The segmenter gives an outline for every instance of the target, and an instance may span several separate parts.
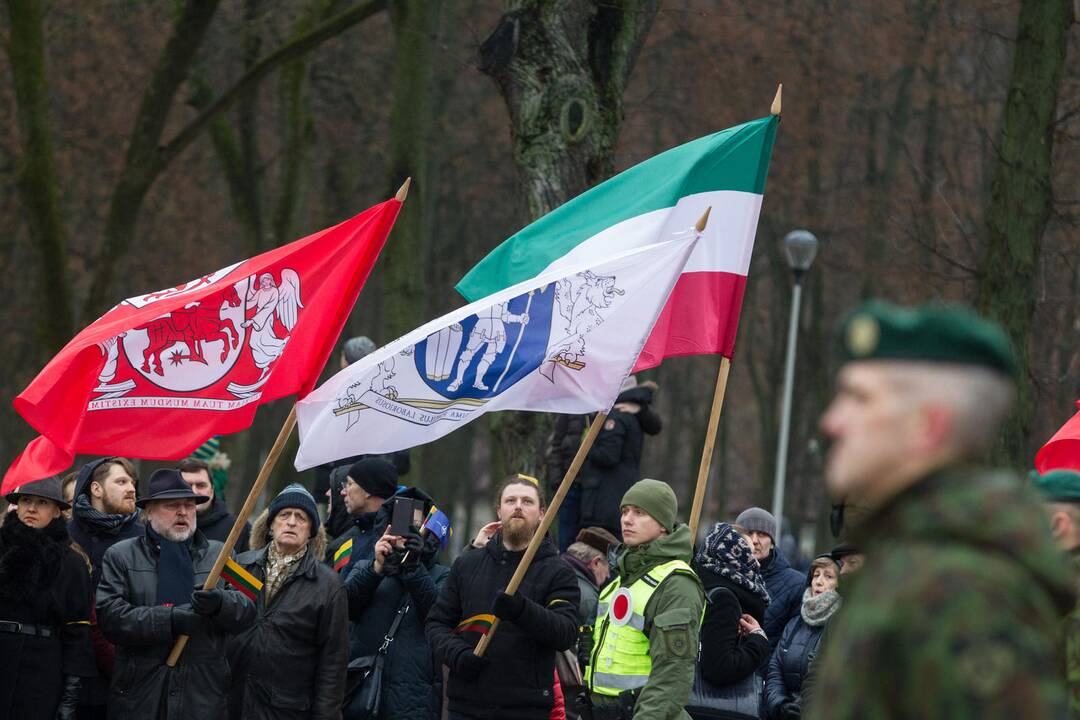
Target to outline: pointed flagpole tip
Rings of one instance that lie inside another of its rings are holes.
[[[407,196],[409,189],[411,185],[411,177],[408,177],[404,182],[395,195],[395,199],[399,202],[404,202]]]
[[[711,206],[709,206],[701,217],[696,224],[695,227],[696,232],[700,234],[704,231],[708,221],[711,211]]]
[[[778,117],[781,113],[782,101],[782,83],[779,83],[771,107],[770,114]]]

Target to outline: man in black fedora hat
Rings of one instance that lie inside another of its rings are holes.
[[[137,718],[226,717],[229,670],[225,655],[226,636],[246,630],[256,618],[253,602],[235,590],[220,586],[210,590],[200,590],[223,545],[206,539],[196,528],[196,505],[209,499],[195,494],[176,469],[160,469],[149,478],[149,495],[136,503],[145,511],[146,534],[116,544],[105,554],[101,581],[97,590],[97,615],[104,635],[118,647],[109,700],[109,718]],[[177,637],[191,637],[177,666],[170,668],[164,664]]]

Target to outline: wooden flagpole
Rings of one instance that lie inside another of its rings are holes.
[[[256,503],[271,475],[285,447],[287,441],[296,423],[296,408],[294,404],[271,449],[243,505],[237,515],[231,530],[204,584],[203,589],[211,589],[216,586],[226,562],[229,558],[244,526],[254,509]],[[175,667],[188,641],[188,636],[182,634],[177,639],[166,663],[168,667]],[[395,195],[397,201],[402,203],[406,199],[411,182],[411,177],[406,179]]]
[[[696,538],[701,516],[718,427],[730,371],[730,359],[722,356],[713,399],[697,480],[689,524],[692,538]],[[782,82],[777,89],[769,111],[771,115],[780,116],[782,107]]]
[[[229,558],[244,526],[275,467],[277,462],[296,423],[296,409],[294,405],[279,433],[242,507],[238,513],[232,528],[204,584],[203,589],[211,589],[216,586],[226,562]],[[189,637],[181,634],[177,639],[166,663],[170,668],[175,666],[187,643]]]
[[[598,413],[594,419],[555,495],[552,499],[539,526],[518,565],[505,591],[509,595],[515,594],[521,583],[535,555],[557,515],[558,510],[582,466],[586,457],[607,417],[607,413]],[[480,640],[474,651],[477,656],[483,655],[498,627],[500,619],[496,617],[487,633]]]

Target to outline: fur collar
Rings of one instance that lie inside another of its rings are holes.
[[[270,538],[269,519],[269,507],[261,512],[253,522],[249,542],[251,551],[265,548]],[[307,549],[314,557],[321,560],[326,554],[327,539],[323,524],[320,524],[318,531],[308,542]]]
[[[7,514],[0,529],[0,603],[19,603],[28,601],[51,584],[57,575],[70,541],[64,517],[57,518],[44,528],[34,529],[24,524],[14,511]]]

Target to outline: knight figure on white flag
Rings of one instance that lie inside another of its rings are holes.
[[[358,454],[392,452],[436,440],[488,411],[515,410],[581,414],[609,410],[634,363],[701,233],[689,227],[672,239],[548,272],[477,301],[429,323],[347,367],[296,404],[301,445],[294,465],[300,470]]]

